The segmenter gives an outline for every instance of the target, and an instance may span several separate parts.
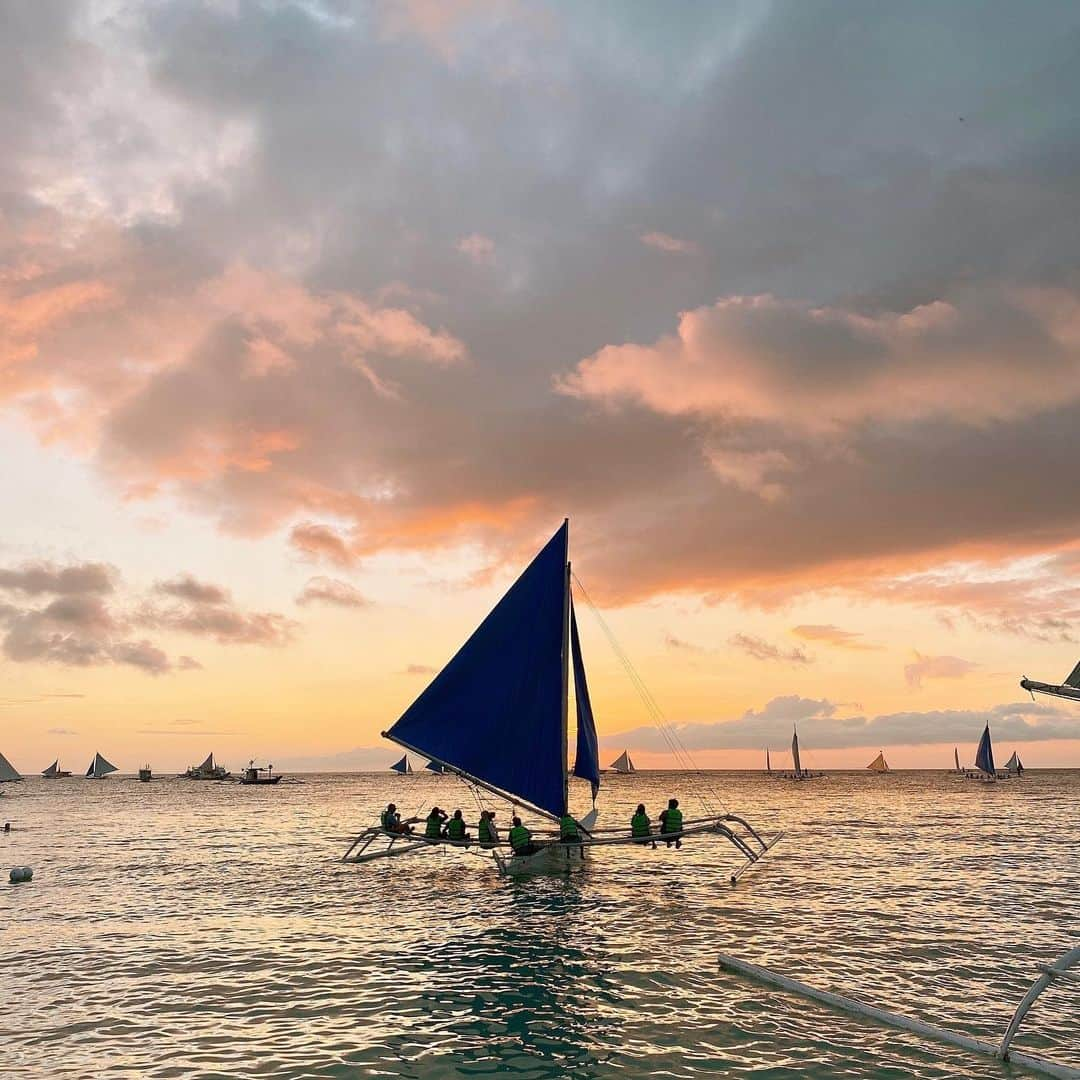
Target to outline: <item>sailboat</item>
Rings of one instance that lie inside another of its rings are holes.
[[[222,766],[215,763],[213,752],[199,765],[189,766],[185,773],[186,779],[220,781],[230,777],[231,773]]]
[[[397,762],[390,766],[391,771],[401,774],[412,774],[413,770],[406,754]]]
[[[620,756],[609,766],[610,770],[618,774],[630,774],[636,772],[635,768],[627,750],[624,750]]]
[[[85,777],[93,779],[101,779],[113,772],[117,772],[117,767],[108,762],[100,753],[96,753],[95,756],[87,770]]]
[[[887,773],[891,771],[890,767],[885,760],[883,751],[879,751],[879,754],[866,767],[867,770],[877,773]]]
[[[766,753],[765,772],[768,774],[772,774],[773,770],[771,768],[770,750],[766,747]]]
[[[70,777],[72,775],[70,771],[60,770],[58,758],[45,770],[40,774],[47,779],[53,779]]]
[[[21,781],[23,778],[4,756],[0,753],[0,783],[13,782]]]
[[[589,782],[594,810],[580,818],[578,839],[569,844],[558,841],[558,830],[535,829],[528,852],[512,852],[502,839],[475,853],[492,856],[500,874],[562,873],[582,863],[593,847],[641,843],[627,828],[597,828],[595,804],[601,781],[596,733],[570,584],[569,523],[565,521],[462,647],[383,737],[411,752],[435,761],[473,787],[479,802],[487,794],[556,824],[569,811],[569,776],[573,775]],[[342,860],[357,863],[444,846],[468,848],[469,842],[393,832],[374,825],[357,834]],[[735,846],[747,862],[731,876],[733,881],[781,837],[766,841],[740,816],[715,814],[683,821],[681,832],[663,835],[672,840],[699,833],[721,833]],[[568,770],[568,706],[571,661],[573,669],[577,725],[575,766]],[[368,851],[376,841],[386,841],[385,849]]]
[[[963,774],[964,770],[960,763],[958,748],[954,746],[954,752],[955,772],[958,774]]]
[[[995,767],[989,724],[987,722],[977,748],[974,770],[965,772],[965,778],[986,782],[993,782],[1010,778],[1010,773],[1006,770],[1000,770]]]
[[[438,775],[444,774],[447,771],[441,763],[433,761],[429,761],[425,767],[425,770],[432,772]]]
[[[821,771],[816,772],[802,767],[797,728],[793,727],[793,736],[791,746],[791,750],[794,768],[792,772],[781,774],[784,779],[799,781],[813,780],[825,777]]]
[[[1018,777],[1023,776],[1025,769],[1015,749],[1013,753],[1006,763],[1005,768],[1010,775]]]

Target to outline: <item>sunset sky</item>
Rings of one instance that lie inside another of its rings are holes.
[[[761,767],[764,747],[785,748],[796,720],[812,767],[861,767],[883,747],[894,767],[947,767],[955,743],[968,761],[988,719],[1002,760],[1016,746],[1029,766],[1080,766],[1080,706],[1026,697],[1020,676],[1059,683],[1080,656],[1080,6],[1073,3],[524,3],[466,0],[0,3],[0,751],[27,774],[54,760],[81,770],[98,749],[123,769],[175,771],[213,751],[231,768],[253,756],[287,769],[381,768],[399,755],[379,738],[462,642],[531,556],[568,515],[573,568],[697,761],[708,767]],[[627,746],[643,766],[673,763],[586,604],[580,626],[605,761]]]

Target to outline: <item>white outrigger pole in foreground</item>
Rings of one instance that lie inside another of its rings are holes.
[[[821,1003],[829,1007],[979,1054],[985,1054],[1044,1074],[1069,1080],[1080,1080],[1080,1069],[1026,1053],[1010,1051],[1010,1046],[1023,1019],[1042,992],[1056,980],[1080,981],[1080,972],[1071,970],[1080,960],[1080,945],[1067,952],[1054,963],[1042,966],[1042,973],[1035,981],[1017,1007],[1000,1043],[991,1043],[920,1020],[864,1003],[858,1000],[812,986],[774,972],[766,968],[723,954],[718,958],[721,969],[751,978]]]
[[[592,848],[679,840],[690,835],[719,834],[731,843],[745,861],[729,876],[732,884],[779,840],[782,833],[767,840],[742,817],[724,812],[683,821],[678,832],[632,837],[629,828],[596,828],[595,799],[600,783],[597,739],[571,593],[567,520],[558,530],[468,640],[385,736],[407,751],[426,758],[465,781],[478,794],[487,793],[556,823],[555,830],[533,832],[533,849],[527,854],[514,852],[505,842],[506,829],[498,842],[452,840],[371,827],[356,835],[342,861],[360,863],[442,847],[456,847],[491,855],[501,874],[564,872],[581,863]],[[557,822],[568,812],[568,701],[571,658],[577,716],[575,775],[592,783],[594,810],[579,820],[579,840],[560,842]]]

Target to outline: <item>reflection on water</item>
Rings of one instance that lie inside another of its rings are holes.
[[[101,782],[28,780],[0,802],[16,829],[0,838],[0,868],[26,863],[36,870],[32,885],[3,888],[1,907],[5,995],[0,1020],[4,1077],[173,1076],[238,1077],[450,1076],[591,1077],[662,1075],[1001,1077],[1005,1067],[865,1023],[718,972],[716,954],[725,950],[815,983],[992,1039],[999,1035],[1038,967],[1076,943],[1080,850],[1075,823],[1080,774],[1049,772],[999,786],[965,784],[945,774],[836,775],[801,786],[747,774],[718,774],[712,779],[727,804],[767,831],[788,828],[789,837],[732,890],[726,879],[739,860],[723,840],[695,838],[680,851],[614,848],[595,852],[584,870],[567,879],[503,880],[478,856],[439,851],[351,868],[337,862],[349,836],[391,798],[409,810],[473,802],[453,777],[329,776],[267,790],[169,780],[146,785],[116,777]],[[1017,1046],[1080,1066],[1080,997],[1070,985],[1050,990],[1026,1023]],[[654,809],[692,787],[680,774],[638,774],[605,782],[602,823],[626,822],[639,799]]]

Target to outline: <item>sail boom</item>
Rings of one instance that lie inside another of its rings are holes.
[[[390,732],[383,731],[380,736],[406,749],[437,763],[447,772],[458,776],[472,784],[513,804],[523,806],[544,817],[558,822],[559,816],[520,797],[507,792],[455,766],[449,762],[432,756],[429,752],[404,741]]]

